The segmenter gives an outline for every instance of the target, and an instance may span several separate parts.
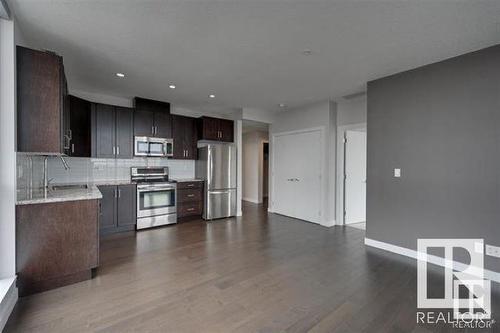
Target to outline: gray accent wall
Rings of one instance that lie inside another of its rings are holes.
[[[487,244],[500,246],[500,44],[492,47],[374,81],[368,82],[367,117],[367,238],[384,242],[411,249],[416,249],[418,238],[484,238]],[[500,258],[486,257],[486,268],[500,273]],[[401,178],[393,178],[394,168],[401,168]]]

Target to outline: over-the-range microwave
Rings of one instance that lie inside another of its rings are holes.
[[[137,156],[160,157],[169,157],[173,156],[173,139],[161,138],[141,136],[135,136],[134,143],[134,155]]]

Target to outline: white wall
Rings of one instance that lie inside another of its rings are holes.
[[[367,119],[367,102],[366,95],[350,100],[343,100],[337,102],[337,120],[338,126],[350,125],[355,124],[366,123]]]
[[[252,132],[244,133],[242,143],[243,154],[242,158],[243,188],[243,195],[241,199],[255,203],[263,203],[263,143],[268,142],[269,136],[267,132],[257,131]]]
[[[275,118],[276,114],[276,112],[261,109],[244,107],[242,110],[242,119],[256,121],[269,124],[273,122]]]
[[[336,161],[336,138],[337,116],[337,106],[335,102],[329,101],[323,101],[299,108],[278,113],[270,127],[270,157],[273,153],[273,148],[272,135],[278,133],[314,128],[322,128],[326,139],[324,149],[324,167],[323,184],[327,184],[323,188],[321,195],[323,202],[324,211],[322,213],[321,225],[330,226],[335,224],[335,211]],[[273,208],[272,175],[272,158],[270,158],[269,197],[270,212]],[[297,155],[297,159],[300,159],[300,155]]]

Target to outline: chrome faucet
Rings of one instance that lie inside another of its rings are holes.
[[[49,181],[48,176],[48,160],[49,156],[44,156],[44,163],[43,184],[45,189],[47,189],[49,185],[50,181],[54,180],[53,179],[52,177]],[[61,155],[59,155],[59,157],[66,171],[70,169],[70,167],[63,156]]]
[[[66,161],[62,155],[59,155],[60,158],[65,169],[65,170],[69,170],[70,168]]]

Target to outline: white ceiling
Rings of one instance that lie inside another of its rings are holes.
[[[127,97],[138,96],[166,100],[186,107],[217,110],[251,107],[276,110],[280,102],[292,107],[320,100],[332,99],[364,89],[366,81],[500,43],[500,0],[366,0],[323,1],[311,0],[178,0],[173,1],[97,0],[10,0],[9,5],[18,19],[21,31],[30,46],[53,50],[63,55],[70,89]],[[125,72],[126,79],[116,78],[115,72]],[[305,49],[313,50],[308,57],[301,52]],[[168,89],[169,83],[175,83],[177,90]],[[207,98],[213,92],[215,99]]]

